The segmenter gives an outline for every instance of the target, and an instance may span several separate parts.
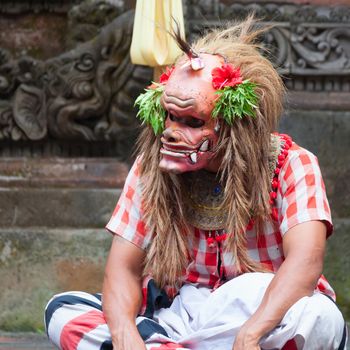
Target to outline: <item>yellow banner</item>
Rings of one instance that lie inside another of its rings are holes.
[[[152,67],[161,66],[172,64],[181,53],[174,39],[169,35],[167,31],[171,32],[176,27],[173,18],[178,22],[183,38],[184,36],[184,20],[181,0],[137,0],[134,23],[132,42],[130,51],[132,63],[150,66]]]

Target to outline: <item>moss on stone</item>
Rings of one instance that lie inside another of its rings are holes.
[[[7,301],[10,307],[8,307],[0,313],[0,328],[2,331],[17,332],[44,332],[43,316],[44,314],[44,309],[48,300],[52,297],[52,292],[49,288],[41,287],[25,291],[26,295],[21,298],[18,298],[18,294],[12,292],[12,296],[8,295]]]
[[[64,229],[51,230],[30,228],[26,230],[0,230],[0,237],[0,257],[4,257],[0,262],[0,277],[2,289],[0,295],[0,330],[13,332],[28,331],[40,332],[44,330],[43,320],[45,307],[49,299],[55,294],[70,290],[83,290],[89,292],[100,292],[102,286],[103,270],[111,239],[110,235],[103,230],[82,229],[84,230]]]

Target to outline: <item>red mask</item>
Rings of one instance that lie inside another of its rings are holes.
[[[160,151],[162,155],[159,167],[164,171],[176,173],[181,173],[203,169],[213,171],[217,171],[217,161],[214,156],[214,150],[218,141],[219,120],[211,118],[211,115],[217,95],[212,83],[212,70],[216,67],[220,67],[223,63],[223,59],[219,56],[207,54],[201,54],[200,57],[204,64],[204,68],[196,71],[192,69],[189,58],[185,58],[179,62],[170,76],[166,84],[162,99],[162,104],[167,112],[167,117],[165,123],[165,129],[161,137],[162,147]]]

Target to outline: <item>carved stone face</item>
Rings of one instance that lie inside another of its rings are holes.
[[[214,103],[217,97],[215,90],[212,86],[212,77],[211,72],[213,68],[223,65],[223,59],[219,56],[204,54],[199,55],[206,66],[202,70],[195,71],[191,68],[190,61],[186,58],[182,60],[177,64],[166,85],[162,98],[162,104],[167,112],[167,117],[165,123],[165,129],[161,137],[162,147],[160,151],[162,155],[159,167],[164,171],[176,173],[181,173],[203,169],[213,171],[217,170],[217,161],[214,157],[213,150],[218,141],[218,120],[211,118],[211,113],[214,107]]]

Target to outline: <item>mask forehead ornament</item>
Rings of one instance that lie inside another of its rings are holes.
[[[162,142],[160,168],[165,171],[179,173],[203,169],[210,170],[210,165],[215,154],[220,126],[220,119],[232,126],[235,118],[254,117],[258,102],[258,98],[255,92],[256,85],[248,80],[244,80],[239,69],[225,62],[221,56],[203,53],[197,54],[192,49],[187,51],[187,56],[179,61],[175,67],[167,68],[160,78],[159,83],[154,83],[145,90],[137,99],[135,103],[139,108],[138,116],[143,122],[151,126]]]

